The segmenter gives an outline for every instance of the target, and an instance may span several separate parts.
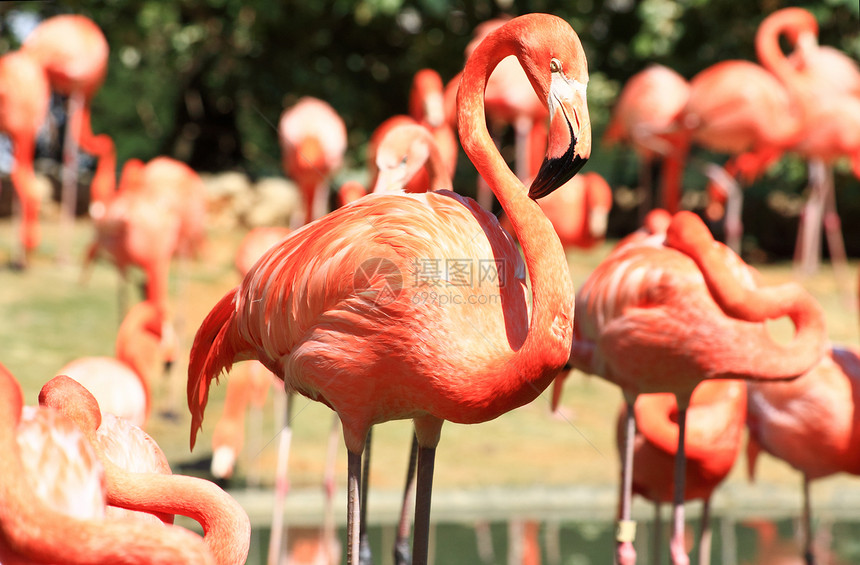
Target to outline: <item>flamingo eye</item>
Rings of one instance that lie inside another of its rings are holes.
[[[561,72],[562,68],[562,64],[558,59],[554,58],[552,58],[550,64],[550,69],[552,73],[554,73]]]

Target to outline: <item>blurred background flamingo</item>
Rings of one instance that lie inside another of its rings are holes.
[[[0,131],[8,136],[12,142],[14,163],[11,178],[17,198],[19,234],[13,237],[11,262],[21,267],[26,266],[28,257],[38,245],[40,241],[39,215],[42,197],[37,186],[33,166],[37,134],[47,116],[50,96],[48,79],[38,61],[25,51],[6,53],[0,59]]]
[[[65,233],[60,239],[58,247],[58,259],[68,261],[68,241],[77,206],[77,189],[78,147],[98,158],[98,165],[91,184],[90,203],[96,211],[104,206],[115,190],[116,156],[113,140],[106,134],[94,135],[90,123],[91,103],[107,75],[109,48],[106,38],[96,23],[84,16],[68,14],[49,18],[40,23],[24,42],[23,49],[32,55],[43,66],[53,90],[68,98],[66,132],[63,161],[62,218]]]
[[[343,120],[327,102],[311,97],[303,97],[282,113],[278,126],[278,133],[282,154],[282,164],[284,172],[297,183],[304,201],[304,216],[300,221],[297,216],[291,227],[295,228],[325,215],[328,211],[329,186],[330,178],[342,165],[347,146],[346,127]]]

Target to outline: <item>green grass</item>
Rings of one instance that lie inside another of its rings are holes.
[[[483,425],[467,426],[446,423],[437,455],[435,486],[440,489],[503,486],[590,484],[605,486],[615,484],[619,472],[615,442],[615,421],[621,397],[616,387],[599,379],[575,373],[567,381],[564,398],[565,418],[554,418],[549,411],[549,389],[531,404]],[[4,317],[0,329],[0,359],[22,383],[27,403],[35,403],[39,388],[72,358],[89,355],[112,355],[114,335],[119,321],[118,278],[112,266],[103,262],[95,265],[86,284],[81,284],[78,265],[57,266],[52,255],[57,235],[51,223],[45,222],[45,242],[26,273],[0,269],[0,311]],[[185,318],[182,342],[186,350],[177,366],[172,392],[167,380],[156,385],[155,407],[149,429],[175,467],[209,454],[212,430],[222,408],[225,386],[214,386],[203,431],[194,454],[188,450],[189,421],[184,399],[184,372],[194,331],[217,299],[238,282],[231,259],[242,232],[213,234],[206,258],[190,264],[188,281],[180,282],[175,267],[171,284],[174,311]],[[295,399],[294,437],[290,463],[292,486],[318,486],[322,476],[327,437],[333,417],[326,407],[303,398]],[[376,427],[371,484],[380,489],[400,489],[403,481],[411,432],[409,422],[393,422]],[[819,299],[826,310],[831,338],[840,343],[858,344],[857,313],[838,292],[832,270],[827,266],[803,284]],[[240,459],[239,479],[254,466],[261,471],[264,483],[272,483],[277,440],[269,395],[262,429],[256,437],[257,450]],[[610,249],[610,243],[590,253],[570,253],[569,260],[577,288]],[[800,477],[783,464],[766,457],[760,462],[760,475],[764,481],[797,485]],[[793,280],[789,264],[759,266],[767,283]],[[81,220],[75,227],[72,257],[79,258],[90,235],[90,224]],[[338,483],[345,484],[346,454],[340,441],[337,471]],[[179,408],[179,420],[163,420],[157,412],[166,406]],[[742,455],[730,479],[746,482]],[[10,241],[11,229],[8,221],[0,223],[0,241]],[[789,325],[776,325],[774,333],[787,333]],[[8,244],[0,249],[0,261],[4,260]]]

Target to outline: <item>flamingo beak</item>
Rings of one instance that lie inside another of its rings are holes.
[[[549,135],[546,156],[529,190],[529,196],[534,199],[544,197],[570,180],[582,167],[590,156],[591,150],[591,129],[586,100],[585,85],[573,79],[568,79],[559,73],[555,73],[552,78],[548,103],[550,115]]]

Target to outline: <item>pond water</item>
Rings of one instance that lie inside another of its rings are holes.
[[[543,521],[514,519],[509,521],[459,523],[455,522],[435,524],[431,537],[431,562],[441,565],[536,565],[605,565],[611,563],[614,525],[605,521]],[[790,565],[803,563],[796,520],[788,518],[739,521],[730,517],[714,517],[711,561],[712,565]],[[833,523],[817,522],[817,542],[827,549],[819,554],[819,564],[860,564],[860,522],[840,522]],[[391,552],[394,536],[394,525],[380,525],[369,528],[369,537],[375,564],[387,565],[393,563]],[[639,565],[653,563],[652,523],[640,520],[636,544]],[[248,564],[265,564],[269,538],[269,529],[256,528],[253,535]],[[538,547],[540,561],[530,561],[523,557],[530,547]],[[698,520],[689,520],[690,533],[698,532]],[[663,544],[661,564],[668,563],[667,545]],[[341,544],[345,544],[345,531],[342,527],[337,533]],[[319,531],[310,529],[296,535],[314,534]],[[668,521],[664,521],[664,532],[668,537]],[[691,553],[691,562],[696,563],[695,553]],[[343,554],[340,562],[346,562]],[[527,532],[534,534],[530,539]]]

